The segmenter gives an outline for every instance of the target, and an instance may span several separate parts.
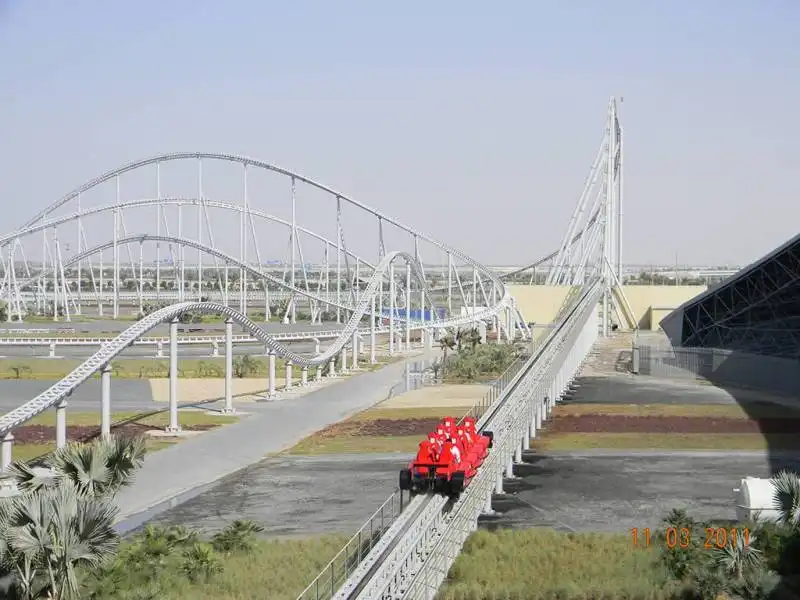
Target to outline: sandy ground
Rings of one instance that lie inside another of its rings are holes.
[[[489,386],[481,384],[462,385],[458,384],[446,384],[413,390],[389,399],[379,404],[375,408],[397,409],[402,408],[427,408],[471,406],[487,393]]]

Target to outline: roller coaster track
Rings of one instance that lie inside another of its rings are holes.
[[[357,565],[349,570],[349,577],[338,585],[319,585],[319,578],[328,578],[327,569],[301,594],[298,600],[367,600],[432,599],[468,536],[477,526],[477,518],[485,509],[504,471],[515,458],[531,428],[541,425],[541,421],[574,378],[598,335],[597,304],[604,289],[599,281],[584,287],[580,295],[565,312],[557,325],[524,363],[518,366],[501,393],[471,409],[470,414],[479,415],[478,426],[480,430],[494,432],[494,447],[472,482],[455,503],[440,495],[417,495],[383,533],[378,541]],[[329,588],[337,588],[335,594],[318,593]]]
[[[267,333],[248,317],[225,305],[209,302],[184,302],[165,307],[148,315],[124,331],[116,338],[106,343],[94,354],[63,379],[20,407],[0,417],[0,437],[61,401],[94,373],[159,324],[171,321],[185,312],[221,315],[231,319],[272,350],[294,364],[303,367],[326,364],[348,344],[364,316],[369,314],[374,306],[374,299],[386,273],[396,259],[404,259],[424,290],[426,284],[419,267],[412,256],[404,252],[392,252],[385,255],[373,274],[356,306],[346,308],[352,311],[352,315],[339,335],[320,355],[309,358],[296,353]],[[440,321],[414,322],[409,319],[409,326],[424,327],[432,329],[458,326],[488,317],[505,307],[508,297],[496,305],[473,315]],[[239,265],[254,274],[270,279],[269,275],[247,265]],[[236,259],[213,249],[207,249],[221,258],[237,263]],[[118,244],[137,241],[146,236],[134,236],[117,240]],[[293,292],[307,294],[298,288],[290,288]],[[165,238],[181,242],[193,242],[176,238]]]

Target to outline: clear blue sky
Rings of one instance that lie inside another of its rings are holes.
[[[795,0],[555,1],[485,2],[273,1],[147,0],[0,0],[0,174],[5,230],[10,230],[78,184],[125,161],[173,150],[206,150],[244,154],[293,168],[422,229],[488,263],[523,263],[557,247],[601,137],[608,96],[623,96],[622,119],[626,134],[625,262],[634,263],[681,263],[746,263],[797,233],[800,214],[797,182],[800,172],[800,3]]]

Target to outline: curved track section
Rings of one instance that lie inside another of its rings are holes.
[[[99,313],[117,317],[130,305],[130,294],[137,295],[140,312],[145,299],[160,301],[162,292],[180,302],[212,296],[227,305],[231,296],[245,314],[254,292],[262,292],[268,317],[276,310],[295,323],[298,302],[307,302],[312,321],[335,308],[335,321],[342,322],[342,312],[354,311],[366,281],[371,279],[389,250],[407,252],[417,264],[412,283],[399,272],[378,298],[377,312],[384,315],[387,304],[401,316],[414,309],[405,305],[410,284],[426,279],[426,304],[446,308],[451,318],[471,314],[473,319],[460,319],[465,323],[477,320],[477,314],[493,316],[507,309],[514,316],[499,323],[511,335],[531,335],[499,277],[466,254],[344,194],[296,172],[259,160],[234,154],[183,151],[138,160],[109,171],[84,183],[42,210],[15,231],[0,236],[0,299],[8,303],[7,319],[23,320],[28,313],[68,317],[85,313],[83,306],[97,306]],[[394,301],[386,298],[387,287],[395,291]],[[133,246],[139,241],[138,261]]]

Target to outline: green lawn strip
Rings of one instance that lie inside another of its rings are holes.
[[[63,359],[14,357],[0,360],[0,379],[58,380],[64,377],[84,361],[75,359]],[[134,379],[167,378],[169,374],[169,359],[143,358],[117,358],[112,362],[113,378]],[[190,359],[179,359],[178,365],[179,377],[188,378],[224,378],[225,358],[217,357]],[[268,374],[268,358],[264,356],[251,356],[254,363],[254,370],[246,375],[247,378],[266,378]],[[281,380],[286,362],[278,357],[276,361],[276,376]],[[99,374],[95,373],[92,378],[99,378]]]
[[[532,442],[534,449],[542,451],[576,451],[592,449],[659,450],[794,450],[800,449],[800,442],[795,435],[787,434],[764,436],[758,433],[744,434],[693,434],[671,433],[558,433],[544,435]]]
[[[305,438],[286,452],[287,454],[312,456],[334,454],[360,454],[397,452],[406,454],[415,453],[424,432],[419,435],[391,435],[389,430],[386,435],[359,435],[357,431],[358,424],[370,421],[397,421],[439,419],[445,416],[461,417],[470,407],[426,407],[404,408],[381,408],[377,407],[365,410],[344,421],[330,426]]]
[[[763,402],[761,403],[749,403],[743,406],[738,404],[723,405],[703,404],[584,404],[577,403],[557,405],[553,410],[553,416],[557,418],[563,416],[600,415],[617,415],[631,417],[702,417],[748,419],[773,418],[800,418],[800,408],[796,409],[771,403]]]
[[[181,409],[179,413],[180,424],[187,426],[200,425],[222,425],[232,423],[240,419],[236,416],[215,414],[195,409]],[[169,421],[169,415],[167,410],[156,412],[114,412],[111,416],[114,426],[124,421],[132,421],[157,428],[165,427]],[[99,411],[88,412],[68,411],[67,426],[100,426],[100,415]],[[55,427],[56,417],[55,412],[47,411],[26,422],[26,425],[39,425]]]
[[[635,598],[658,600],[670,598],[672,588],[658,562],[656,549],[634,548],[629,534],[561,533],[548,529],[480,531],[470,537],[438,594],[437,600],[474,600],[515,598],[538,600],[561,598],[568,600],[608,598]],[[216,557],[221,570],[194,583],[189,580],[182,567],[186,560],[182,552],[170,553],[160,558],[161,563],[155,571],[125,557],[129,542],[123,543],[114,574],[97,582],[108,595],[114,598],[153,597],[169,600],[258,600],[268,597],[272,600],[294,600],[340,550],[349,536],[331,534],[298,539],[259,540],[254,549]]]
[[[518,598],[528,600],[622,598],[636,598],[656,600],[673,596],[663,569],[658,562],[657,552],[653,549],[635,548],[628,534],[576,533],[560,533],[549,529],[536,528],[521,530],[478,531],[469,538],[437,596],[437,600],[480,600],[492,598]]]
[[[337,454],[379,454],[396,452],[410,454],[415,452],[420,441],[420,436],[347,436],[327,438],[320,438],[312,435],[302,440],[285,453],[293,455],[315,456]]]
[[[54,451],[56,447],[54,442],[50,443],[31,443],[25,444],[15,443],[13,447],[13,460],[18,461],[27,462],[41,457]],[[171,446],[179,442],[181,438],[148,438],[146,441],[146,447],[148,452],[153,452],[161,450]]]
[[[251,551],[236,551],[228,555],[214,554],[221,571],[193,583],[185,573],[186,558],[181,551],[169,553],[159,559],[158,567],[142,566],[136,560],[126,560],[126,550],[131,542],[123,542],[118,560],[119,564],[113,575],[96,582],[104,592],[100,597],[119,598],[158,598],[162,600],[274,600],[294,600],[341,549],[350,536],[329,534],[311,538],[293,539],[260,539]],[[337,567],[337,572],[344,573],[344,560]],[[83,580],[91,586],[92,577]]]
[[[180,411],[179,420],[182,426],[188,427],[202,425],[209,425],[220,426],[236,422],[240,419],[235,416],[210,414],[200,410],[184,409]],[[166,411],[156,413],[128,412],[112,413],[112,422],[115,426],[127,421],[134,421],[140,424],[151,426],[155,429],[161,429],[168,425],[169,416]],[[13,459],[19,461],[28,461],[42,456],[55,450],[55,441],[44,443],[15,443],[13,447]],[[69,412],[67,426],[100,426],[100,412]],[[180,441],[179,437],[147,438],[147,450],[153,452],[168,447]],[[24,426],[38,425],[48,427],[55,427],[55,414],[50,411],[41,414],[27,422]]]

